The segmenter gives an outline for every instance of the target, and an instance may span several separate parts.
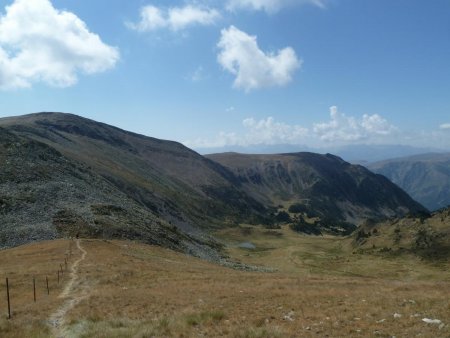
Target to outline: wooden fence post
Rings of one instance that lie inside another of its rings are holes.
[[[10,299],[9,286],[9,282],[8,278],[6,278],[6,282],[7,296],[8,312],[8,319],[11,319],[11,314]]]
[[[36,302],[36,282],[34,277],[33,279],[33,294],[34,302]]]
[[[57,274],[57,279],[59,285],[60,279],[60,272],[58,269]]]

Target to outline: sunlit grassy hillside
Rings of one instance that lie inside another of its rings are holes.
[[[401,336],[446,337],[450,335],[450,298],[450,276],[448,264],[434,265],[411,255],[393,259],[375,255],[353,254],[351,239],[336,239],[299,235],[286,228],[279,230],[266,230],[256,227],[240,227],[219,234],[228,246],[231,256],[251,265],[271,267],[275,272],[250,272],[233,270],[161,248],[130,242],[91,240],[80,240],[80,247],[87,252],[84,259],[73,241],[68,271],[75,262],[79,261],[75,274],[66,272],[60,287],[55,284],[56,270],[70,248],[69,241],[43,242],[0,252],[0,274],[10,280],[13,319],[6,319],[6,305],[2,300],[1,337],[43,337],[59,335],[70,337],[280,337],[334,337]],[[56,328],[50,320],[63,309],[67,310]],[[37,302],[33,303],[32,276],[37,276]],[[47,274],[50,278],[50,296],[47,296],[43,280]],[[440,324],[426,324],[424,318],[441,320]],[[239,248],[244,242],[253,243],[254,249]],[[69,290],[65,297],[57,298],[64,288]],[[4,292],[4,282],[1,283],[0,292]]]

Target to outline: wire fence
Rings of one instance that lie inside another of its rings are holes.
[[[65,254],[64,260],[57,266],[54,272],[34,274],[30,282],[30,302],[37,303],[40,298],[38,298],[37,289],[37,285],[44,285],[41,288],[43,294],[50,296],[51,292],[58,290],[64,279],[65,274],[68,270],[69,264],[72,257],[72,252],[74,240],[72,238],[69,243],[69,247]],[[14,299],[11,291],[15,288],[14,279],[6,277],[5,282],[5,289],[7,317],[8,319],[12,319],[13,315],[13,311]],[[56,284],[49,283],[55,277]]]

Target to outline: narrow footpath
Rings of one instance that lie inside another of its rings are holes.
[[[81,246],[81,242],[78,238],[76,242],[77,247],[82,253],[81,257],[73,263],[70,273],[70,278],[60,295],[57,297],[65,299],[64,303],[49,317],[49,324],[51,327],[52,335],[57,338],[67,338],[68,336],[66,321],[66,316],[69,311],[84,299],[88,297],[88,288],[80,283],[80,280],[78,270],[80,263],[85,260],[87,253],[85,249]]]

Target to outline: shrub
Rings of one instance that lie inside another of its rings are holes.
[[[320,229],[317,225],[318,224],[311,224],[305,221],[303,217],[301,215],[296,222],[290,225],[290,228],[294,231],[312,235],[321,235],[322,233]]]
[[[290,213],[294,213],[296,214],[301,213],[305,213],[309,210],[308,209],[305,205],[299,203],[295,203],[290,206],[288,210]]]
[[[276,222],[281,223],[288,223],[292,222],[292,220],[290,216],[287,212],[283,211],[279,211],[275,217]]]

